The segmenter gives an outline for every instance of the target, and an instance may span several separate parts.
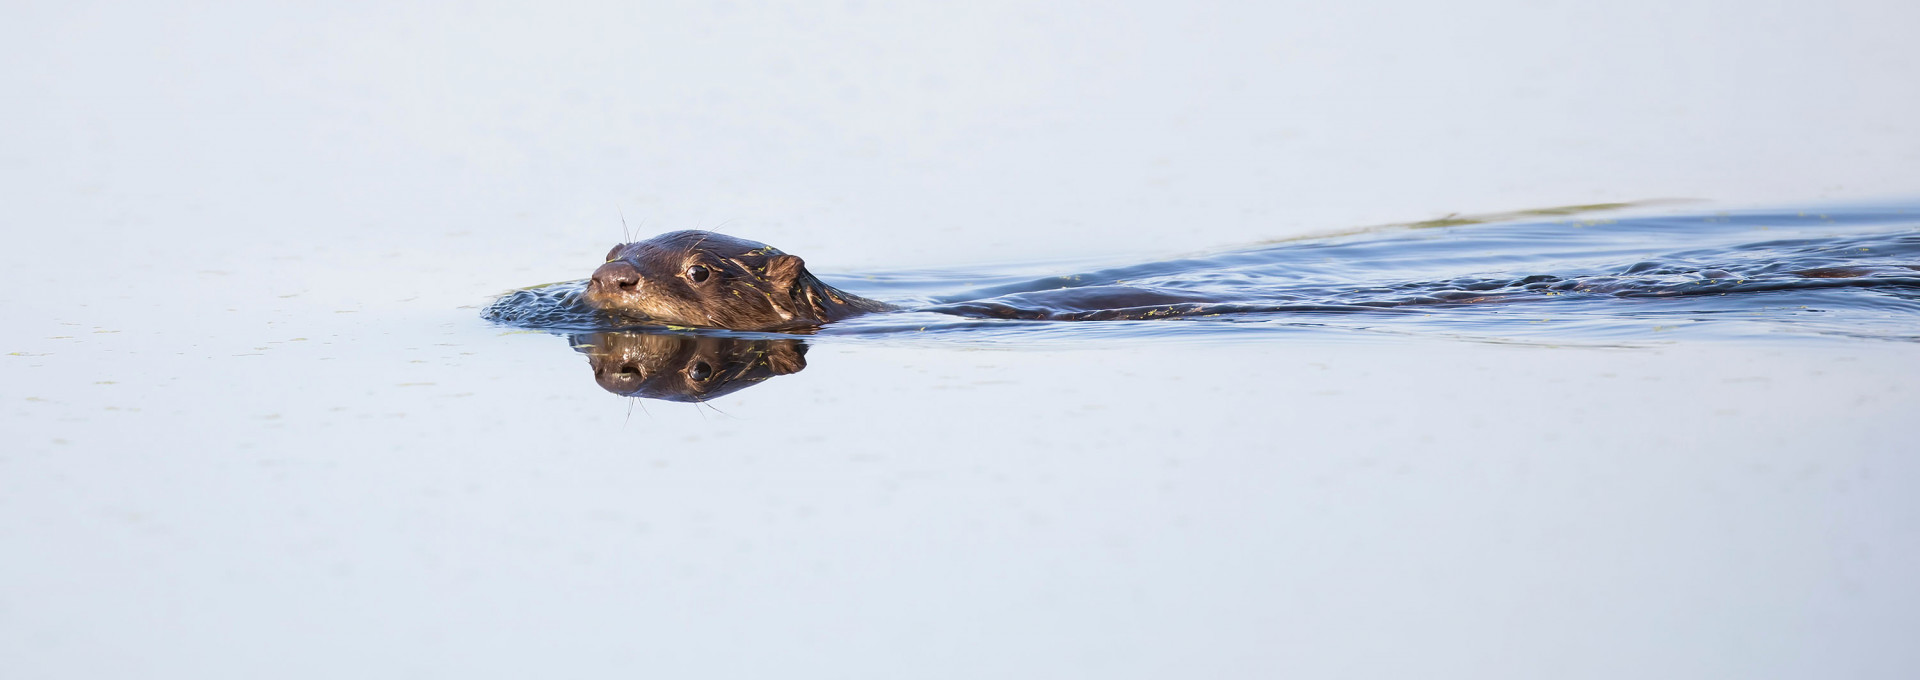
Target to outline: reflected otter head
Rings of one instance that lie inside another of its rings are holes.
[[[660,333],[605,332],[570,336],[574,349],[588,356],[597,384],[613,394],[685,402],[702,402],[755,385],[771,377],[790,374],[805,369],[805,344],[795,339],[755,340]]]
[[[884,309],[885,305],[846,294],[822,283],[807,271],[802,260],[765,244],[704,231],[676,231],[642,241],[617,245],[607,254],[606,261],[593,274],[580,300],[600,311],[668,324],[743,330],[783,330],[809,327],[869,311]]]

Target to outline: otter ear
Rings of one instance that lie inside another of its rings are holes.
[[[805,346],[792,342],[774,342],[765,355],[765,360],[774,375],[786,375],[798,372],[806,367],[806,362],[804,356]]]
[[[804,261],[795,255],[779,254],[768,258],[766,266],[766,279],[774,285],[776,290],[785,291],[793,285],[804,271]]]

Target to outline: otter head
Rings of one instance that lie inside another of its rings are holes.
[[[795,291],[810,278],[801,259],[764,244],[705,231],[676,231],[642,241],[617,245],[607,255],[606,262],[594,272],[581,301],[595,309],[668,324],[747,330],[765,330],[816,325],[822,321]]]

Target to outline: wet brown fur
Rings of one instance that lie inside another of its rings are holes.
[[[617,245],[607,254],[607,261],[596,270],[580,300],[604,312],[673,325],[748,330],[799,330],[867,313],[890,309],[885,303],[855,296],[825,284],[805,269],[804,261],[765,244],[710,232],[689,230],[667,233],[647,240]]]

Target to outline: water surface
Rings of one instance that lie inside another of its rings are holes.
[[[1677,331],[1689,337],[1731,339],[1770,335],[1829,334],[1912,341],[1920,329],[1920,205],[1894,204],[1741,211],[1610,218],[1602,210],[1629,206],[1588,206],[1375,228],[1040,278],[980,269],[853,273],[828,280],[899,307],[899,312],[866,315],[807,332],[827,337],[907,338],[965,343],[1146,339],[1163,336],[1226,337],[1263,330],[1421,333],[1487,340],[1590,344],[1650,342]],[[539,329],[597,331],[650,327],[644,320],[607,316],[578,302],[578,281],[525,289],[500,297],[482,315],[499,323]]]
[[[0,521],[0,676],[31,678],[645,677],[950,678],[1008,677],[1915,678],[1920,668],[1920,467],[1912,443],[1920,359],[1908,273],[1920,163],[1919,6],[1913,2],[1317,3],[602,3],[247,6],[182,3],[11,3],[0,33]],[[495,323],[481,315],[502,291],[585,276],[621,233],[621,213],[642,233],[703,227],[779,245],[837,285],[923,310],[863,317],[801,337]],[[924,310],[989,296],[1020,310],[1069,310],[1071,280],[1233,296],[1268,309],[1137,321],[986,320]],[[1463,224],[1451,214],[1691,196],[1705,201]]]

